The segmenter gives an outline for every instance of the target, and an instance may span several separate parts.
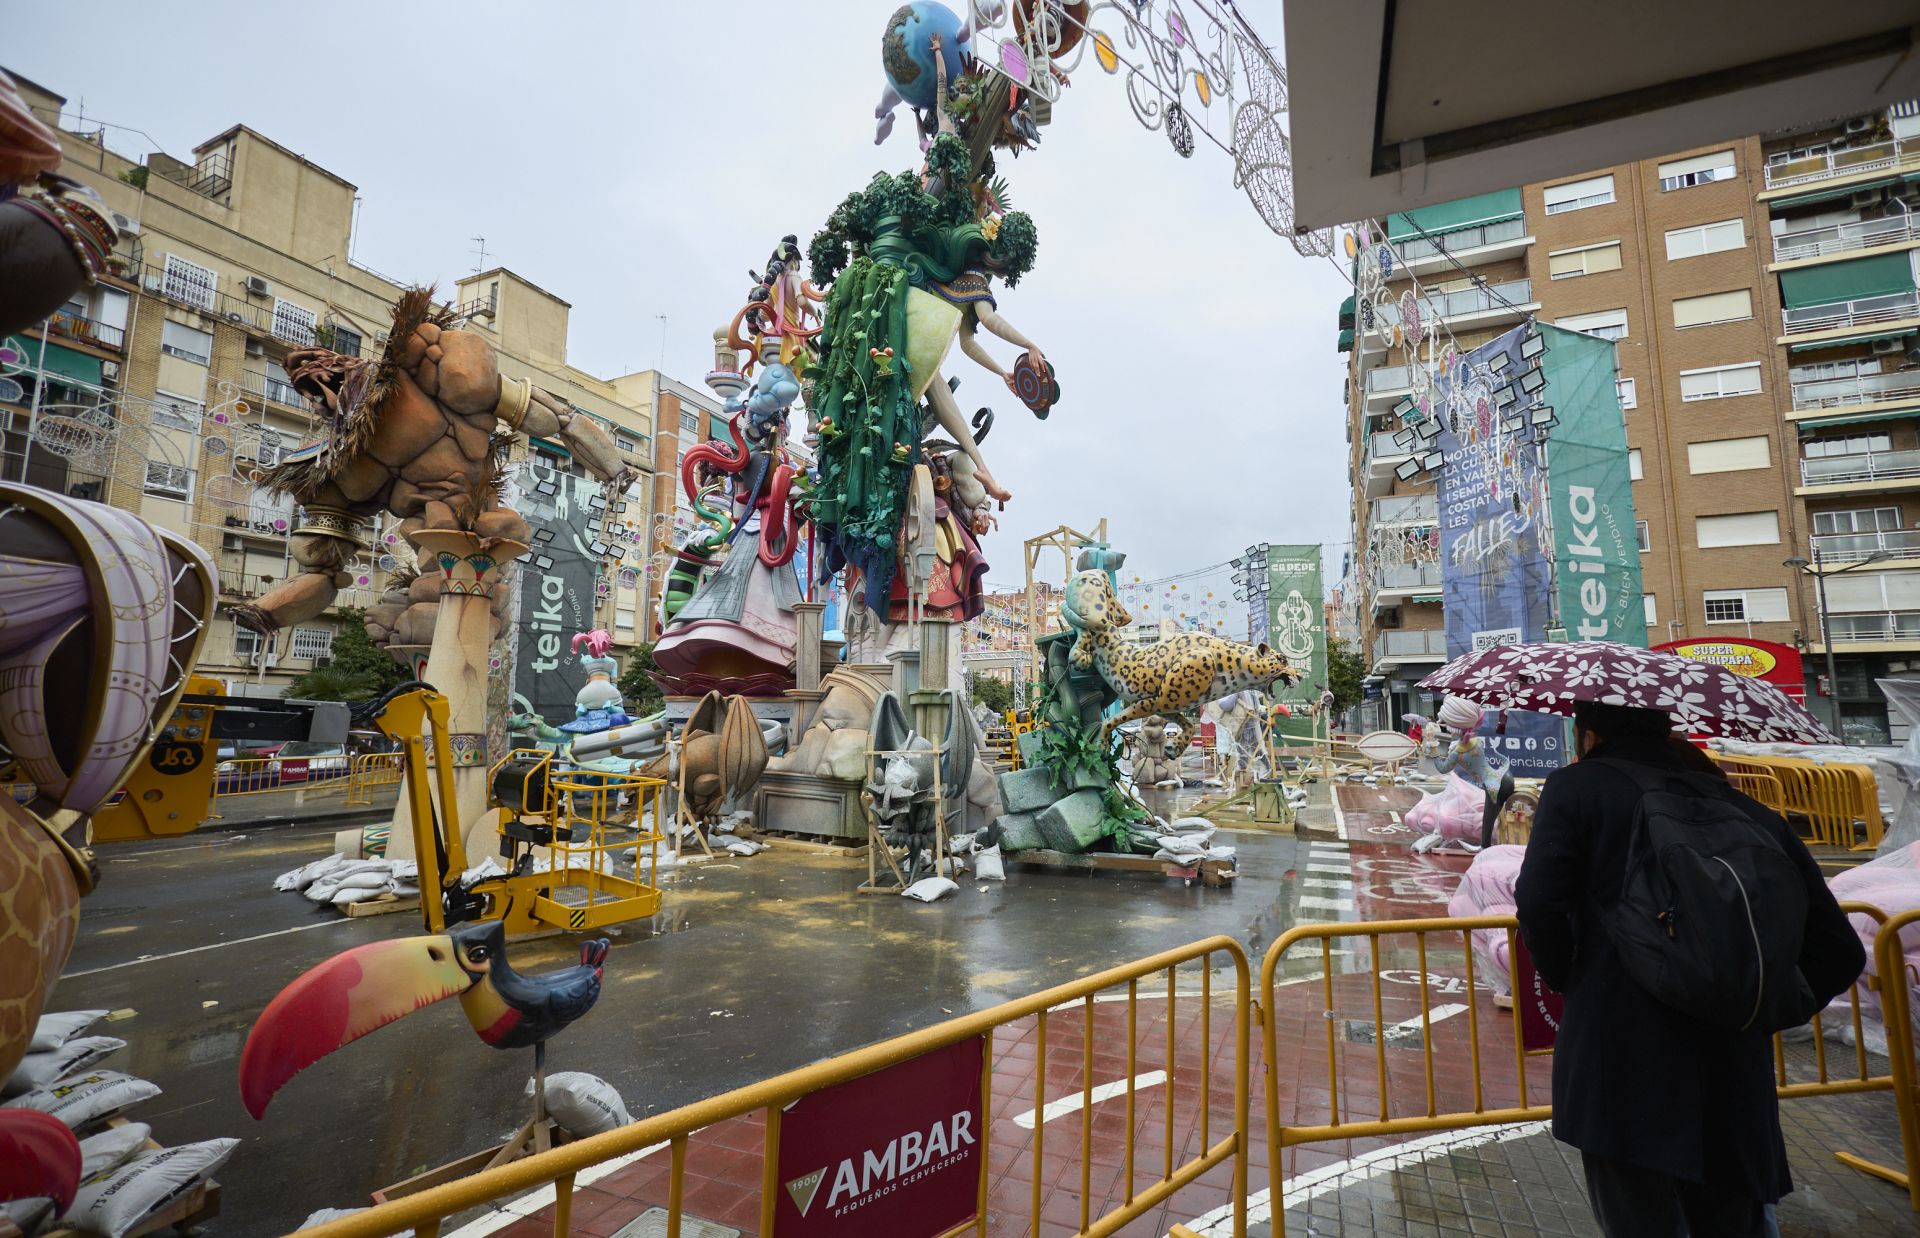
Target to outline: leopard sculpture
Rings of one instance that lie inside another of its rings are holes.
[[[1145,648],[1129,643],[1122,631],[1133,619],[1118,599],[1105,571],[1081,570],[1069,580],[1060,612],[1077,634],[1069,660],[1079,669],[1095,669],[1120,698],[1121,710],[1104,720],[1101,738],[1104,747],[1116,726],[1161,713],[1182,729],[1173,751],[1183,751],[1198,721],[1199,710],[1208,702],[1248,689],[1266,689],[1278,680],[1291,686],[1298,674],[1285,658],[1264,644],[1251,646],[1203,633],[1183,632]]]

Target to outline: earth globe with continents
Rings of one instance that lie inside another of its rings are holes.
[[[939,36],[948,82],[956,81],[962,70],[962,22],[956,14],[942,4],[921,0],[901,6],[889,19],[882,41],[883,66],[888,83],[906,103],[924,112],[934,107],[937,76],[931,45],[932,36]]]

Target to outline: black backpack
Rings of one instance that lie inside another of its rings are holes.
[[[1708,775],[1609,760],[1635,782],[1641,792],[1631,830],[1619,901],[1604,916],[1625,969],[1647,992],[1665,1004],[1721,1029],[1773,1033],[1806,1021],[1815,1003],[1798,966],[1809,906],[1802,875],[1776,834],[1749,816],[1722,783]]]

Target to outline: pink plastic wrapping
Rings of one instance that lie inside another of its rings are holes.
[[[1405,824],[1417,834],[1440,834],[1443,838],[1478,844],[1481,838],[1486,797],[1481,788],[1464,778],[1457,771],[1449,774],[1445,787],[1439,792],[1430,793],[1404,815]]]
[[[1828,884],[1838,901],[1867,903],[1879,908],[1890,917],[1920,906],[1920,843],[1913,843],[1833,877]],[[1872,950],[1878,926],[1872,917],[1855,912],[1848,917],[1868,953],[1867,975],[1878,974]],[[1920,922],[1901,930],[1901,945],[1910,980],[1920,966]],[[1862,986],[1861,1003],[1863,1014],[1879,1015],[1878,995]],[[1844,1010],[1848,1003],[1844,994],[1835,1006]],[[1920,1003],[1920,987],[1914,988],[1914,1000]]]
[[[1510,915],[1515,911],[1514,890],[1526,849],[1517,845],[1496,845],[1477,853],[1449,902],[1448,914],[1455,917]],[[1503,994],[1509,992],[1511,971],[1507,933],[1503,930],[1475,930],[1472,935],[1478,973],[1475,979],[1486,982],[1495,992]]]

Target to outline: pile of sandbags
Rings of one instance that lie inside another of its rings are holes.
[[[58,1216],[53,1200],[18,1200],[0,1205],[0,1217],[28,1236],[58,1228],[120,1238],[184,1192],[211,1175],[230,1155],[239,1140],[221,1138],[166,1149],[152,1142],[147,1124],[117,1121],[125,1110],[161,1094],[161,1089],[149,1081],[116,1071],[95,1069],[97,1063],[126,1045],[116,1038],[84,1034],[107,1011],[93,1010],[47,1014],[37,1025],[26,1056],[0,1088],[0,1108],[29,1109],[49,1114],[67,1125],[79,1141],[82,1160],[81,1184],[72,1207]]]
[[[1477,853],[1449,901],[1448,914],[1453,917],[1468,917],[1512,915],[1516,908],[1514,891],[1525,852],[1524,846],[1502,844],[1489,847]],[[1485,981],[1496,993],[1507,994],[1511,987],[1511,963],[1507,930],[1481,929],[1472,932],[1474,955],[1479,965],[1476,979]]]
[[[1204,817],[1181,817],[1168,824],[1155,819],[1144,828],[1149,840],[1157,846],[1152,858],[1174,863],[1188,868],[1208,860],[1233,861],[1236,849],[1230,845],[1216,845],[1211,841],[1218,827]]]
[[[413,860],[351,859],[339,853],[282,874],[273,881],[273,889],[284,892],[301,892],[312,901],[341,907],[391,895],[397,897],[415,897],[419,894],[417,862]]]

